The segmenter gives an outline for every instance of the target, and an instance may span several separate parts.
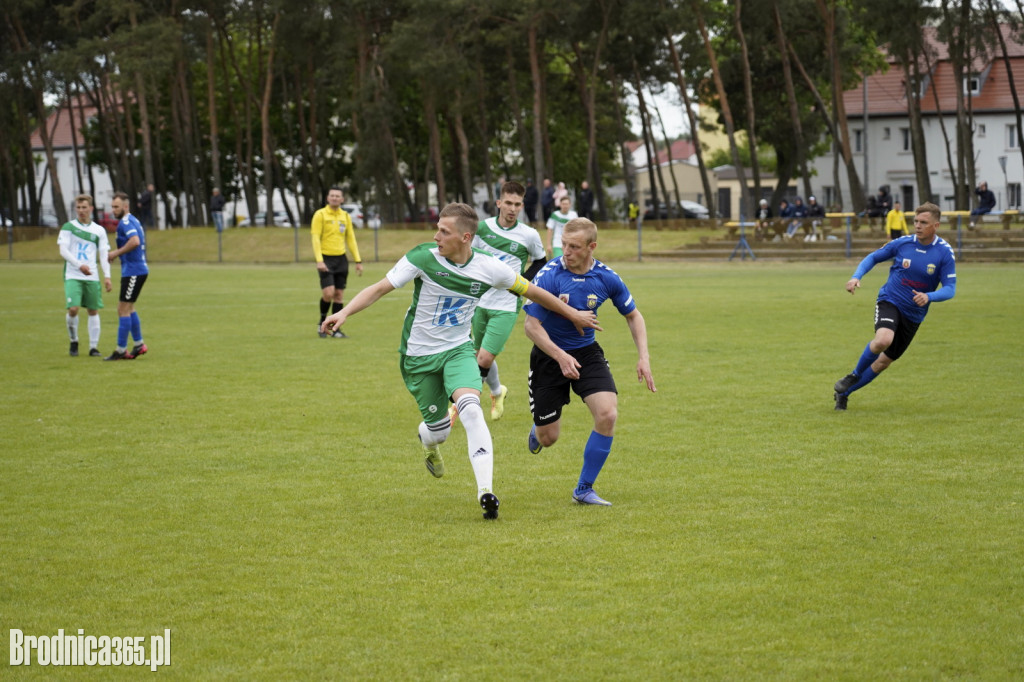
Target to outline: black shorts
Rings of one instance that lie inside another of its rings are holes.
[[[346,254],[340,255],[323,255],[323,261],[327,268],[326,272],[318,270],[320,279],[321,289],[333,286],[337,289],[342,290],[346,288],[349,269],[349,264]]]
[[[531,350],[529,381],[529,401],[534,423],[538,425],[545,425],[559,420],[563,406],[570,403],[570,389],[582,398],[598,392],[608,392],[617,393],[616,386],[602,348],[596,342],[585,347],[566,351],[580,363],[579,379],[573,380],[567,378],[562,374],[559,363],[535,346]]]
[[[137,301],[140,293],[149,275],[134,275],[136,276],[122,277],[121,280],[119,299],[120,302],[128,302],[133,303]]]
[[[875,311],[875,330],[886,328],[894,331],[894,340],[884,352],[891,360],[897,360],[906,350],[915,336],[920,324],[908,321],[900,312],[897,306],[888,301],[877,300]]]

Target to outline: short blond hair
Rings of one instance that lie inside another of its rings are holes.
[[[938,223],[941,219],[941,208],[935,204],[927,201],[926,203],[922,204],[915,209],[915,215],[923,213],[927,213],[931,215],[933,222]]]
[[[476,234],[479,218],[475,209],[471,206],[467,204],[458,202],[452,202],[443,207],[439,214],[439,218],[454,218],[456,227],[462,233]]]
[[[588,243],[596,243],[597,239],[597,227],[595,223],[586,218],[576,218],[567,222],[563,229],[563,235],[578,233],[583,233],[586,238]]]
[[[91,206],[95,206],[94,205],[93,199],[91,195],[82,193],[76,196],[75,199],[75,203],[77,204],[81,202],[85,202]]]

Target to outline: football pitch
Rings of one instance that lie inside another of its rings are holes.
[[[68,357],[59,264],[0,263],[0,347],[3,363],[0,499],[0,623],[4,632],[151,637],[171,629],[172,660],[159,674],[175,679],[732,679],[1022,679],[1024,670],[1024,265],[960,264],[957,298],[934,305],[906,356],[851,399],[847,413],[834,413],[831,385],[850,370],[872,333],[872,302],[888,270],[877,266],[854,297],[842,289],[856,263],[611,263],[624,278],[647,321],[656,395],[636,381],[636,354],[625,321],[606,304],[599,336],[619,385],[620,413],[611,456],[595,487],[612,508],[583,508],[570,502],[591,420],[578,398],[565,408],[561,441],[538,455],[528,453],[527,340],[519,329],[497,362],[509,392],[504,419],[491,424],[501,518],[482,520],[461,425],[442,448],[448,472],[440,481],[427,474],[416,437],[418,411],[399,378],[397,345],[412,287],[397,290],[347,322],[345,340],[316,337],[318,285],[311,265],[154,265],[138,307],[150,354],[128,363]],[[7,679],[125,677],[128,670],[42,667],[5,669]],[[109,355],[116,338],[116,292],[104,295],[102,352]],[[363,278],[351,276],[347,298],[384,275],[391,262],[368,264]]]

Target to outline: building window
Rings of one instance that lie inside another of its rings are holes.
[[[986,124],[977,124],[977,136],[980,138],[984,138],[986,134]]]
[[[964,94],[975,96],[980,94],[980,88],[981,78],[976,74],[972,74],[964,80]]]
[[[854,129],[853,151],[858,153],[863,151],[863,131],[860,129]]]
[[[835,205],[835,188],[832,186],[823,186],[822,190],[823,200],[823,204],[826,208]]]
[[[891,131],[889,127],[884,127],[883,130],[883,139],[888,141],[891,137]]]
[[[1021,183],[1009,183],[1007,187],[1007,203],[1008,207],[1020,209],[1022,202],[1022,188]]]
[[[905,152],[911,151],[911,137],[909,128],[900,128],[901,140],[901,150]]]
[[[1019,147],[1018,142],[1017,128],[1016,124],[1009,124],[1006,126],[1007,136],[1007,148],[1012,149],[1016,149]]]

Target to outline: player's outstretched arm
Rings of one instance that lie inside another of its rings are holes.
[[[524,327],[527,337],[543,352],[553,359],[557,361],[564,376],[570,379],[578,379],[580,364],[576,359],[558,346],[550,337],[539,320],[531,315],[527,314]]]
[[[527,298],[552,311],[561,315],[570,321],[577,329],[582,336],[585,328],[592,328],[598,331],[604,331],[598,324],[596,315],[593,311],[585,310],[576,310],[546,290],[529,283],[528,289],[522,294]]]
[[[625,316],[625,317],[638,353],[637,371],[638,381],[644,381],[651,392],[657,392],[650,366],[650,362],[645,321],[638,309],[635,309]]]
[[[321,326],[321,332],[330,332],[342,326],[347,317],[369,307],[383,296],[396,289],[386,277],[376,283],[362,290],[341,310],[327,317]]]

